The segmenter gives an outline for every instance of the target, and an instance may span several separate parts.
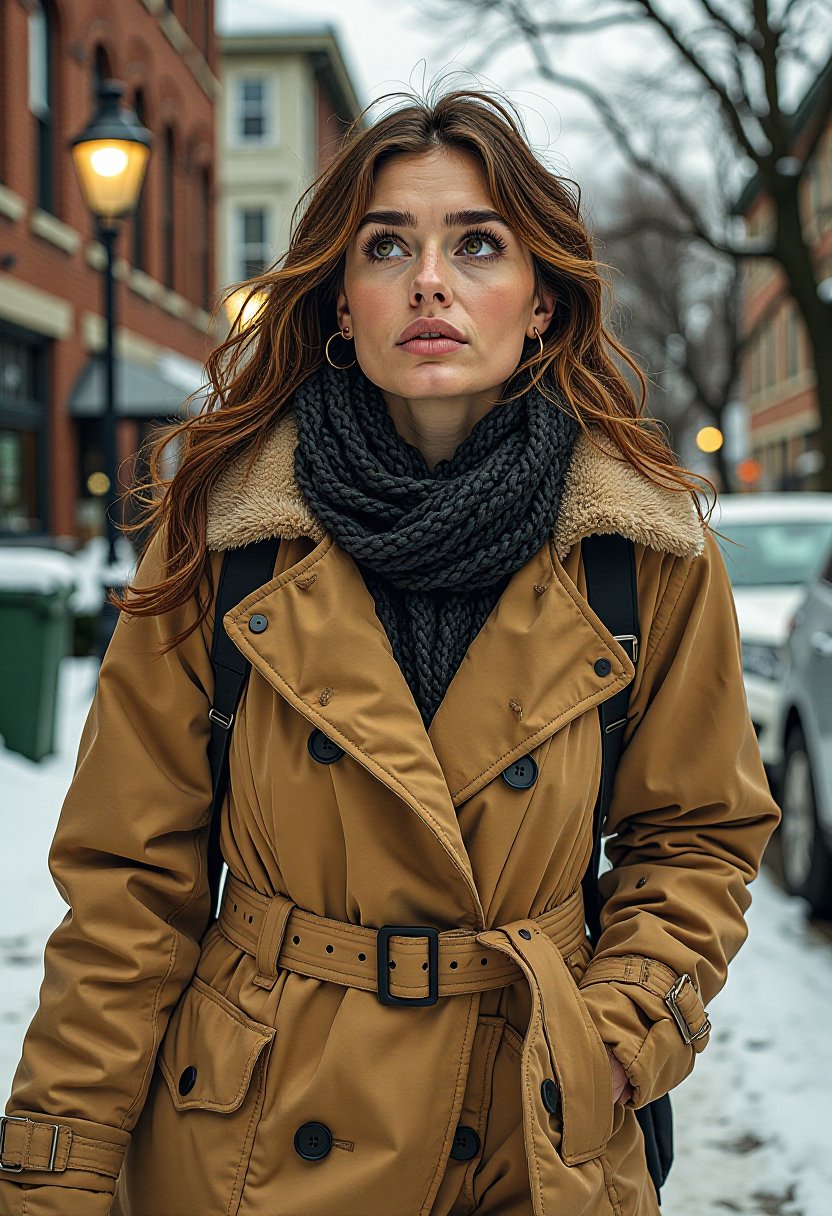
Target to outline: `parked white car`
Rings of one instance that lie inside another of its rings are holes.
[[[780,787],[784,755],[782,691],[787,659],[786,646],[790,623],[811,582],[818,574],[832,537],[832,493],[787,492],[719,495],[709,524],[723,535],[717,537],[732,584],[741,639],[744,677],[749,710],[758,738],[762,758],[775,791]]]
[[[781,855],[784,879],[789,892],[807,899],[812,916],[832,918],[832,543],[820,572],[810,585],[794,617],[787,644],[788,658],[782,701],[782,720],[780,729],[784,753],[782,791]]]

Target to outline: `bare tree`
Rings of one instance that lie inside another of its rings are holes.
[[[827,0],[674,0],[671,17],[671,0],[600,0],[590,15],[578,0],[439,0],[420,0],[421,15],[441,12],[443,40],[475,28],[484,53],[470,66],[478,72],[511,47],[524,46],[530,54],[538,77],[584,98],[630,167],[659,191],[667,206],[650,217],[651,230],[739,263],[766,257],[776,265],[806,327],[816,376],[824,489],[832,491],[832,295],[822,273],[801,213],[801,185],[832,111],[832,63],[829,54],[832,14]],[[599,81],[562,69],[565,61],[576,62],[568,40],[594,38],[619,26],[629,45],[642,36],[652,48],[646,62]],[[732,209],[743,180],[755,173],[761,193],[771,202],[772,221],[768,235],[749,240],[739,236]],[[793,142],[793,115],[784,105],[787,84],[797,67],[815,84],[812,111],[802,131],[799,156]],[[695,142],[713,170],[708,191],[692,189],[688,175],[679,173],[667,149],[680,141]],[[664,145],[645,139],[645,113],[660,114]],[[633,232],[632,219],[607,234],[607,240]]]
[[[668,205],[662,191],[627,167],[602,198],[592,234],[596,257],[612,269],[605,274],[614,292],[615,306],[610,320],[627,348],[638,355],[648,379],[650,413],[664,421],[674,438],[676,449],[687,432],[704,418],[725,433],[727,411],[736,400],[741,363],[745,349],[782,298],[780,294],[756,321],[753,328],[741,333],[737,321],[740,293],[740,263],[667,225]],[[722,490],[734,489],[734,479],[722,447],[713,456]],[[636,387],[635,379],[622,361],[622,370]]]

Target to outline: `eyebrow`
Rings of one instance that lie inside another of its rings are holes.
[[[498,222],[509,228],[507,221],[498,213],[490,209],[469,209],[446,213],[444,221],[446,227],[462,226],[490,222]],[[385,210],[377,210],[366,213],[360,222],[356,231],[370,224],[383,224],[392,226],[418,228],[417,217],[411,211]]]

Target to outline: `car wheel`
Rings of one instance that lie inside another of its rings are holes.
[[[810,761],[802,728],[796,724],[790,730],[786,744],[783,770],[781,844],[783,874],[788,892],[808,900],[813,917],[832,918],[832,857],[818,823]]]

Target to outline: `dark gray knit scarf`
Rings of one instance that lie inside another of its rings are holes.
[[[431,470],[420,450],[400,437],[380,391],[356,366],[338,371],[326,364],[299,387],[291,400],[298,426],[295,477],[315,516],[358,565],[375,602],[378,615],[427,728],[472,641],[479,631],[514,573],[536,553],[553,529],[578,426],[575,416],[545,399],[536,387],[527,389],[519,399],[492,407],[454,452]]]

